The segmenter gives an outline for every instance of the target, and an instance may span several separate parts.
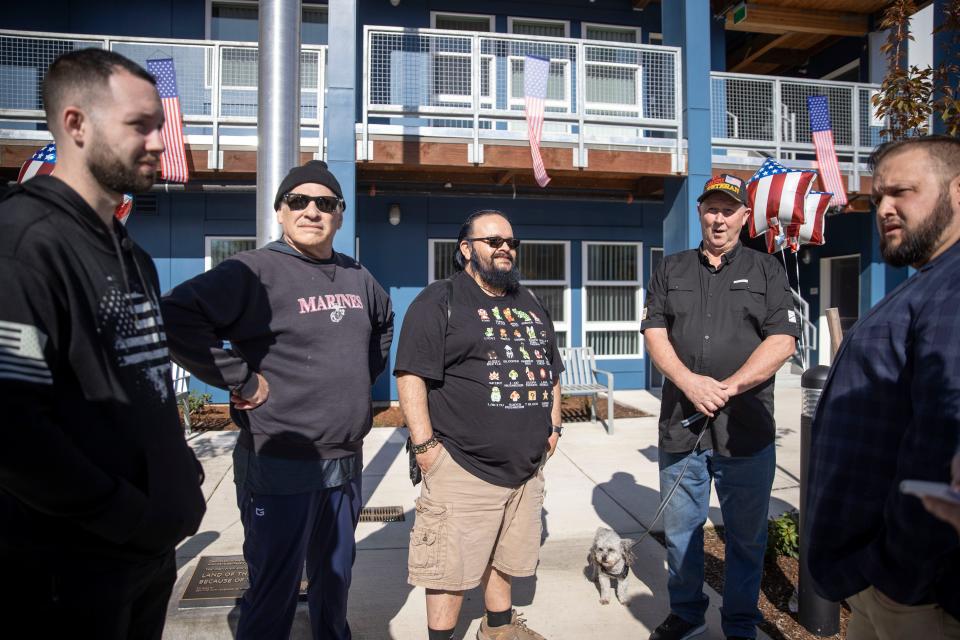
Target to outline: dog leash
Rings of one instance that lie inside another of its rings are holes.
[[[652,532],[653,528],[662,516],[665,509],[678,487],[684,476],[690,461],[689,456],[685,462],[678,477],[668,492],[666,497],[660,504],[650,525],[644,533],[630,547],[631,550],[642,542]],[[689,427],[707,416],[699,412],[681,421],[682,426]],[[691,453],[696,451],[704,435],[708,430],[714,418],[709,418],[700,433],[692,449]]]

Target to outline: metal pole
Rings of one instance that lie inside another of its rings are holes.
[[[839,632],[839,603],[829,601],[821,597],[814,591],[812,578],[806,562],[809,538],[804,529],[803,522],[806,511],[806,501],[812,425],[814,415],[829,372],[829,367],[817,365],[804,372],[801,379],[802,398],[801,423],[800,544],[798,598],[798,619],[802,626],[811,633],[818,636],[831,636]]]
[[[299,162],[300,47],[301,0],[261,0],[259,4],[258,116],[257,183],[257,245],[261,246],[280,237],[280,229],[273,206],[275,192],[286,173]]]

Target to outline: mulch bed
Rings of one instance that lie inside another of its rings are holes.
[[[845,637],[850,611],[846,603],[842,603],[840,611],[840,633],[832,636],[818,636],[809,632],[798,622],[797,614],[790,612],[789,604],[798,583],[799,569],[797,559],[784,556],[775,559],[765,558],[760,597],[758,606],[765,620],[758,627],[773,640],[819,640],[823,638],[840,640]],[[724,583],[723,578],[725,546],[722,527],[704,527],[705,569],[706,581],[713,589],[722,594]],[[651,535],[665,546],[665,541],[662,533],[658,532]]]
[[[589,398],[585,397],[566,397],[562,399],[561,410],[563,423],[590,421]],[[374,408],[373,427],[399,427],[405,424],[400,408],[396,406]],[[645,417],[650,417],[650,414],[638,409],[614,402],[614,419]],[[607,405],[605,398],[597,403],[597,414],[600,419],[606,419]]]
[[[229,405],[225,404],[206,404],[200,411],[191,413],[191,426],[193,432],[206,431],[233,431],[238,429],[229,416]],[[182,408],[180,414],[182,422]]]

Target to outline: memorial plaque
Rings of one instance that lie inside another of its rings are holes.
[[[187,608],[217,606],[236,606],[249,585],[247,564],[241,555],[235,556],[202,556],[180,601],[179,608]],[[301,581],[299,599],[305,601],[307,582],[305,576]]]

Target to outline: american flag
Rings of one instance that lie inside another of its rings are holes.
[[[528,125],[528,135],[530,143],[533,168],[536,181],[540,187],[545,187],[550,181],[541,158],[540,143],[542,135],[544,120],[544,114],[550,63],[547,59],[534,56],[526,56],[524,62],[524,78],[525,112]]]
[[[18,175],[17,182],[21,183],[37,175],[44,175],[51,174],[54,169],[56,161],[56,147],[55,143],[50,143],[35,153],[31,158],[23,164]]]
[[[809,96],[807,100],[813,141],[816,149],[816,156],[823,185],[826,190],[833,193],[833,197],[830,202],[834,206],[844,206],[848,202],[841,178],[834,142],[828,106],[827,96]]]
[[[165,120],[161,133],[165,149],[161,157],[161,177],[167,181],[184,183],[188,182],[189,174],[184,146],[180,105],[177,89],[175,68],[173,58],[147,60],[147,70],[157,79],[157,89],[163,105]]]
[[[747,186],[748,205],[752,210],[749,220],[749,229],[750,237],[756,237],[764,233],[770,228],[803,223],[804,198],[809,191],[813,180],[816,176],[816,172],[789,169],[771,159],[767,159],[761,167],[749,180]]]
[[[822,192],[811,191],[805,198],[805,212],[803,224],[788,226],[787,236],[794,240],[791,246],[796,252],[801,244],[823,245],[825,241],[824,232],[824,223],[826,210],[830,205],[833,194]]]

